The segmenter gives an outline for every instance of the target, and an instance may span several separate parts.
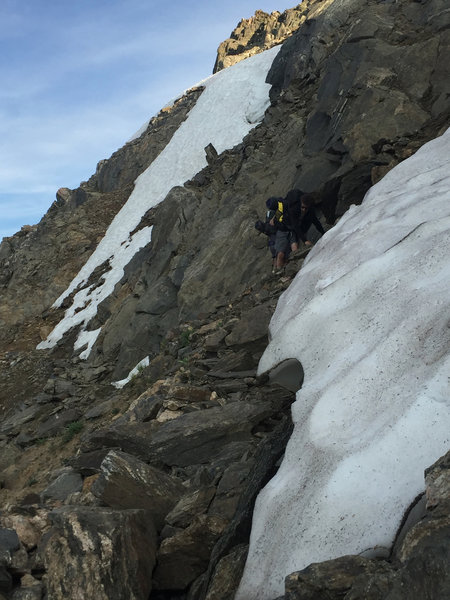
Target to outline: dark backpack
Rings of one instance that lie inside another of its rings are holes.
[[[302,193],[299,189],[295,189],[288,192],[288,193],[282,202],[282,215],[281,222],[285,228],[292,231],[296,231],[299,226],[301,218],[301,199]]]
[[[266,234],[264,235],[270,236],[276,233],[276,227],[271,225],[268,221],[264,222],[260,220],[257,220],[255,224],[255,228],[260,232]]]

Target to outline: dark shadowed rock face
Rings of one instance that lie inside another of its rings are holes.
[[[335,2],[314,18],[310,18],[286,42],[275,60],[268,78],[273,85],[272,98],[283,98],[287,101],[306,105],[307,110],[296,111],[304,117],[304,137],[300,144],[296,185],[307,191],[322,189],[323,208],[333,216],[342,214],[350,203],[358,202],[357,194],[372,183],[380,167],[390,168],[409,154],[413,148],[407,146],[415,133],[432,126],[433,122],[447,122],[449,114],[447,82],[450,68],[444,58],[449,49],[448,18],[444,0],[434,0],[425,4],[412,2],[363,2],[352,0],[348,2]],[[421,63],[420,76],[416,70]]]
[[[159,549],[157,559],[158,563],[154,573],[155,587],[166,590],[184,590],[205,571],[208,565],[211,552],[215,544],[225,529],[226,521],[219,517],[202,515],[186,528],[163,541]]]

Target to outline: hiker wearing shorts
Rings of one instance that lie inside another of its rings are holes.
[[[298,235],[288,220],[287,207],[294,197],[298,200],[297,196],[302,193],[298,190],[293,190],[287,194],[286,199],[278,199],[276,212],[270,223],[276,226],[275,245],[275,252],[276,256],[275,269],[275,273],[282,273],[290,252],[298,250]]]
[[[276,212],[277,206],[279,201],[282,201],[282,198],[275,197],[271,197],[266,200],[266,206],[267,210],[266,212],[265,221],[257,220],[255,224],[255,227],[259,233],[263,233],[269,238],[267,243],[272,259],[272,272],[274,272],[276,264],[276,253],[275,249],[276,227],[273,225],[272,220]]]
[[[286,263],[290,253],[298,250],[300,239],[307,246],[312,246],[312,242],[308,239],[307,235],[312,224],[322,236],[325,232],[315,212],[314,205],[314,194],[304,193],[298,189],[294,189],[289,191],[285,198],[278,202],[278,207],[272,222],[277,228],[275,240],[276,264],[276,272],[282,272]]]

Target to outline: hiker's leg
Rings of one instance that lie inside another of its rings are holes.
[[[275,239],[275,234],[274,234],[269,237],[268,246],[271,254],[272,262],[272,272],[276,267],[276,260]]]
[[[297,232],[292,231],[291,233],[290,231],[290,248],[293,253],[299,249],[298,237],[296,233]]]
[[[285,254],[284,252],[280,252],[277,254],[276,261],[276,268],[279,269],[283,268],[285,264]]]
[[[276,236],[275,242],[276,260],[276,269],[278,270],[284,268],[286,261],[286,256],[289,252],[290,246],[289,235],[289,231],[277,231]]]

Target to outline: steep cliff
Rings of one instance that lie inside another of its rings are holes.
[[[255,234],[254,221],[263,215],[265,198],[299,187],[316,195],[318,212],[326,229],[331,228],[351,204],[359,204],[369,187],[428,140],[440,135],[450,122],[449,13],[445,0],[382,2],[367,0],[315,0],[271,16],[261,12],[242,22],[219,50],[215,71],[285,40],[269,71],[270,105],[259,124],[254,123],[241,142],[222,152],[205,144],[207,165],[185,182],[175,184],[164,199],[145,213],[134,232],[152,227],[151,242],[133,256],[111,294],[103,300],[85,331],[100,331],[90,353],[82,360],[86,345],[74,349],[78,328],[68,331],[51,349],[38,350],[74,303],[75,289],[57,307],[52,306],[92,255],[119,210],[127,203],[137,177],[155,162],[190,116],[204,90],[196,87],[152,120],[144,132],[97,166],[96,173],[76,190],[62,190],[41,223],[4,240],[0,246],[0,360],[2,370],[0,446],[1,520],[0,553],[0,593],[11,593],[32,574],[36,600],[47,589],[50,598],[63,598],[67,570],[86,543],[94,550],[90,565],[71,572],[70,586],[86,590],[103,584],[105,598],[112,598],[119,577],[122,597],[147,598],[151,585],[148,575],[155,567],[153,598],[232,598],[242,569],[254,496],[274,470],[290,431],[289,407],[293,394],[256,377],[255,369],[267,342],[267,326],[279,296],[301,266],[304,255],[292,261],[282,281],[272,278],[266,242]],[[106,261],[90,274],[87,286],[97,289],[111,265]],[[110,383],[122,380],[146,357],[130,384],[114,389]],[[153,493],[171,499],[166,512],[148,499]],[[137,569],[129,582],[125,576],[130,569]],[[134,489],[126,499],[121,489]]]

